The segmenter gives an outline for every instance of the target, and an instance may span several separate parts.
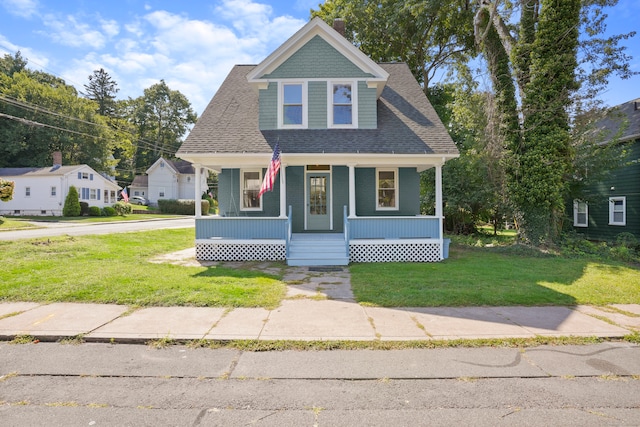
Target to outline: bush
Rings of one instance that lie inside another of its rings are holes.
[[[63,209],[63,216],[68,217],[75,217],[81,215],[81,208],[78,194],[77,190],[74,186],[70,186],[69,191],[65,199],[65,203]]]
[[[111,217],[112,216],[116,216],[117,212],[116,211],[113,207],[109,206],[107,206],[103,208],[103,216]]]
[[[158,205],[161,213],[164,214],[191,215],[195,215],[195,200],[183,200],[163,199],[158,200]],[[210,206],[208,200],[201,200],[201,209],[203,214],[207,214]]]
[[[97,206],[92,206],[88,208],[89,217],[90,216],[98,217],[102,215],[102,210]]]
[[[81,210],[80,211],[80,215],[83,216],[89,215],[89,204],[86,202],[80,202],[80,206]]]
[[[125,216],[131,214],[133,209],[131,205],[131,204],[123,202],[117,202],[117,203],[113,205],[113,207],[118,216]]]

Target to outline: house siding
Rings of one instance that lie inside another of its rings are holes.
[[[272,72],[260,77],[264,78],[336,78],[374,77],[370,74],[364,72],[328,43],[321,36],[315,36],[286,60]]]
[[[262,198],[262,211],[245,211],[240,209],[241,196],[240,193],[240,169],[223,169],[218,176],[218,201],[219,215],[227,217],[236,217],[240,216],[247,217],[276,217],[280,215],[279,209],[280,187],[279,180],[276,179],[273,191],[265,193]],[[267,169],[263,167],[262,172],[263,176]]]
[[[267,89],[259,91],[259,129],[264,130],[272,130],[277,129],[278,91],[278,84],[274,82],[270,82]]]
[[[361,129],[377,129],[377,90],[368,88],[367,83],[361,80],[358,84],[358,127]]]
[[[304,232],[304,209],[306,205],[305,199],[304,186],[305,174],[303,166],[291,166],[286,168],[287,196],[287,208],[292,205],[292,231],[295,233]]]
[[[384,210],[380,211],[376,210],[377,201],[376,188],[376,168],[356,168],[355,172],[356,186],[356,216],[412,216],[420,214],[419,205],[419,175],[415,168],[398,168],[398,184],[399,210]]]
[[[589,218],[587,227],[575,227],[575,230],[590,239],[609,241],[614,241],[619,234],[625,232],[631,232],[640,240],[640,139],[629,145],[629,153],[625,166],[615,171],[604,181],[591,188],[587,193]],[[626,197],[626,226],[609,225],[609,197]],[[572,213],[573,205],[569,212]]]
[[[349,204],[349,186],[344,184],[349,182],[349,169],[345,166],[334,166],[332,169],[332,175],[333,179],[332,183],[333,199],[333,217],[334,219],[333,224],[335,232],[344,232],[344,206]]]
[[[313,129],[323,129],[327,128],[327,82],[319,82],[315,81],[313,82],[309,82],[308,87],[308,128]]]

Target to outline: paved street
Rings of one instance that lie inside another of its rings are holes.
[[[66,345],[51,343],[13,345],[0,342],[0,417],[4,426],[47,425],[86,426],[159,425],[202,426],[360,426],[473,425],[478,426],[513,425],[637,425],[640,418],[640,346],[623,342],[612,342],[589,346],[566,346],[525,348],[459,348],[426,350],[297,352],[293,351],[257,353],[234,350],[192,349],[180,346],[156,349],[141,345],[111,344]]]
[[[107,223],[98,223],[86,224],[62,222],[57,223],[45,222],[36,223],[42,228],[0,232],[0,240],[12,240],[32,238],[42,238],[65,235],[75,236],[93,234],[104,234],[130,232],[157,229],[184,228],[194,227],[195,221],[193,217],[188,217],[184,218],[157,219],[134,221],[122,221]]]

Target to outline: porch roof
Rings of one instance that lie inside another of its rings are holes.
[[[343,159],[345,154],[364,155],[421,155],[425,157],[457,158],[458,150],[406,64],[402,63],[379,64],[390,75],[387,84],[377,103],[378,129],[342,129],[258,130],[258,94],[248,82],[246,77],[256,65],[239,65],[234,67],[178,151],[177,156],[192,162],[202,163],[207,158],[234,157],[239,154],[246,157],[269,158],[277,141],[284,159],[288,155],[341,154]]]

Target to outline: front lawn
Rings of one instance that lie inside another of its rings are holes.
[[[151,263],[152,257],[192,247],[194,240],[192,228],[106,235],[102,236],[54,237],[43,239],[0,242],[0,301],[69,302],[88,302],[148,306],[191,306],[258,307],[273,308],[278,306],[285,293],[285,284],[275,276],[256,271],[215,267],[190,267]]]
[[[31,228],[36,228],[36,226],[27,221],[20,219],[7,218],[0,216],[0,231],[10,231]]]
[[[439,263],[386,263],[353,265],[350,269],[354,294],[360,303],[377,306],[429,307],[434,306],[571,305],[578,304],[601,305],[616,303],[640,303],[640,269],[619,262],[590,258],[569,258],[561,256],[520,253],[512,248],[475,248],[452,244],[449,259]]]

